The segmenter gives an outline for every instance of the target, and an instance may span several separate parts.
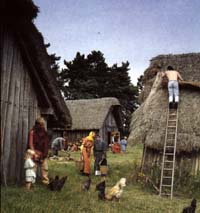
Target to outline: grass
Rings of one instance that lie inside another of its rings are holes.
[[[32,191],[30,192],[25,191],[24,187],[11,186],[6,188],[4,187],[1,188],[1,213],[24,212],[33,212],[41,213],[46,212],[61,213],[65,212],[70,213],[78,212],[87,213],[127,213],[131,212],[142,213],[174,213],[181,212],[183,208],[191,202],[191,197],[184,196],[176,197],[172,200],[168,198],[161,198],[153,192],[142,187],[133,181],[132,178],[134,171],[134,165],[139,164],[141,160],[142,150],[142,146],[128,147],[128,150],[126,154],[114,154],[108,152],[109,175],[106,179],[106,183],[107,187],[111,187],[122,177],[127,177],[127,186],[124,190],[122,197],[119,202],[109,201],[99,201],[95,189],[95,184],[101,181],[101,177],[92,176],[92,186],[88,192],[81,192],[81,183],[87,178],[80,175],[73,161],[68,161],[64,163],[56,161],[49,161],[49,176],[53,177],[57,175],[63,176],[67,174],[68,178],[67,182],[61,192],[51,192],[43,185],[37,183]],[[78,152],[70,154],[72,157],[78,160],[80,154]],[[60,153],[62,155],[66,154]]]

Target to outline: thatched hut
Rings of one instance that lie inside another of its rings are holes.
[[[28,137],[28,132],[34,124],[36,118],[41,115],[46,119],[48,128],[58,126],[67,127],[71,125],[71,118],[68,110],[58,88],[50,66],[50,59],[45,46],[42,36],[33,23],[33,19],[37,16],[38,8],[29,0],[19,0],[13,1],[9,0],[2,2],[1,21],[1,26],[0,30],[1,38],[0,42],[1,50],[1,131],[1,182],[5,184],[10,181],[13,182],[20,182],[24,173],[23,168],[23,156],[27,145]]]
[[[84,137],[91,131],[97,132],[108,145],[111,139],[112,132],[120,132],[122,129],[121,107],[119,101],[115,98],[100,98],[98,99],[90,99],[74,100],[70,100],[66,101],[66,104],[69,109],[70,113],[72,117],[72,125],[71,129],[67,131],[69,141],[75,141]]]
[[[149,68],[144,73],[143,79],[144,89],[140,95],[141,105],[132,115],[131,130],[129,138],[129,144],[144,143],[144,149],[142,167],[144,169],[156,162],[161,162],[161,157],[162,157],[167,118],[168,98],[168,91],[165,83],[163,84],[162,79],[158,73],[161,70],[165,71],[169,64],[179,71],[185,81],[180,84],[180,95],[178,127],[176,159],[176,163],[177,167],[180,171],[188,166],[188,169],[194,174],[200,171],[200,53],[190,53],[192,54],[169,55],[161,55],[152,59]]]

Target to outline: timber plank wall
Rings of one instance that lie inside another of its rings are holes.
[[[13,34],[6,30],[1,33],[2,44],[1,77],[1,183],[7,185],[7,182],[21,183],[24,173],[23,165],[24,163],[24,153],[27,146],[28,137],[28,133],[34,124],[35,120],[40,114],[40,110],[38,106],[37,96],[33,88],[33,83],[29,75],[29,71],[22,58],[21,51],[17,43]]]

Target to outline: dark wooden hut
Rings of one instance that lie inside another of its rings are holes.
[[[28,132],[34,124],[36,118],[41,115],[46,119],[48,128],[59,126],[67,128],[71,125],[71,118],[65,103],[57,86],[56,81],[50,66],[50,59],[48,54],[41,34],[34,25],[33,20],[37,15],[39,9],[29,0],[14,0],[2,1],[1,14],[0,42],[1,50],[1,62],[0,66],[1,72],[1,183],[6,184],[9,182],[21,182],[23,175],[23,160],[24,152],[27,146],[28,136]]]
[[[72,119],[72,125],[71,129],[67,131],[67,136],[69,140],[73,142],[82,138],[86,136],[90,131],[94,131],[99,134],[106,143],[109,144],[111,139],[112,132],[121,132],[122,128],[121,107],[119,101],[115,98],[101,98],[97,99],[90,99],[74,100],[70,100],[66,101],[66,104],[69,109]]]
[[[200,53],[190,53],[192,54],[169,55],[161,55],[152,59],[149,68],[144,73],[143,81],[144,83],[144,89],[140,96],[142,102],[140,107],[132,114],[131,133],[128,140],[129,144],[144,143],[144,151],[142,165],[144,170],[148,168],[155,163],[161,164],[167,120],[168,96],[167,86],[162,80],[158,72],[166,70],[169,65],[173,66],[177,70],[178,70],[185,81],[180,83],[180,101],[178,110],[179,112],[176,155],[176,168],[180,174],[183,170],[187,169],[190,173],[195,174],[200,170]]]

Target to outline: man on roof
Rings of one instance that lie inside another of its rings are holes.
[[[168,84],[169,100],[169,108],[173,108],[173,105],[176,109],[178,107],[179,99],[179,87],[178,80],[184,81],[183,80],[183,79],[178,71],[174,70],[175,69],[171,66],[169,66],[168,65],[167,70],[168,71],[162,72],[162,77],[164,77],[166,76],[168,80]]]

